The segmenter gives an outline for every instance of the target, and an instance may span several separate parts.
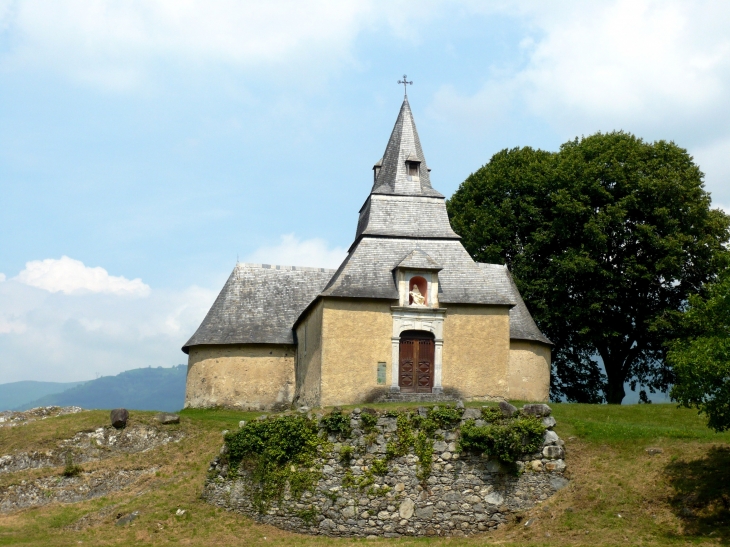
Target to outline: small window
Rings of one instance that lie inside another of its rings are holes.
[[[377,385],[385,385],[386,381],[386,362],[379,362],[377,365]]]
[[[408,176],[414,177],[418,177],[419,175],[419,163],[417,162],[410,161],[408,162],[407,163],[407,168]]]

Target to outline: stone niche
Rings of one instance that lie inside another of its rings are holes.
[[[316,463],[321,469],[321,477],[315,488],[296,500],[287,495],[263,512],[257,511],[249,496],[249,477],[244,473],[230,474],[224,457],[218,457],[211,464],[202,495],[208,502],[246,515],[254,519],[283,529],[306,534],[351,537],[458,536],[477,534],[493,530],[546,499],[567,485],[564,443],[553,430],[555,421],[547,404],[524,406],[521,412],[537,416],[545,427],[543,447],[540,452],[523,456],[510,467],[480,455],[457,452],[460,428],[469,418],[482,425],[480,408],[461,409],[463,419],[451,429],[435,430],[431,471],[426,481],[419,479],[418,457],[412,452],[388,462],[387,474],[372,475],[373,463],[377,460],[383,461],[388,443],[397,439],[397,418],[379,413],[376,426],[368,433],[364,431],[361,416],[370,409],[354,409],[350,415],[352,434],[349,440],[329,436],[328,449]],[[355,455],[349,463],[342,463],[341,452],[345,445],[351,446]],[[361,481],[369,472],[373,482],[366,488],[351,485],[353,477]],[[420,407],[417,411],[425,416],[428,410]]]

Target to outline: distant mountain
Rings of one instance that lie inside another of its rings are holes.
[[[83,382],[72,382],[68,383],[50,382],[28,381],[20,381],[4,384],[0,384],[0,411],[6,410],[10,410],[47,395],[56,394],[85,383]]]
[[[123,407],[128,409],[145,410],[174,411],[180,410],[184,404],[186,373],[186,365],[180,365],[169,368],[145,368],[129,370],[114,376],[100,377],[59,393],[50,394],[18,406],[17,411],[40,406],[78,406],[91,409],[107,409]]]

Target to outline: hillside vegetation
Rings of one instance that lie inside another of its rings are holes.
[[[73,386],[63,391],[50,394],[10,408],[21,410],[42,406],[77,406],[90,409],[124,407],[131,409],[148,410],[174,411],[182,407],[184,403],[185,386],[187,366],[182,365],[172,367],[142,368],[126,371],[114,376],[105,376]]]
[[[686,545],[718,545],[730,542],[730,434],[714,434],[694,411],[666,405],[608,406],[553,404],[558,434],[566,441],[567,461],[571,485],[517,520],[490,534],[468,538],[442,538],[375,540],[375,544],[422,545]],[[74,479],[82,483],[102,473],[126,473],[131,479],[119,490],[79,503],[50,503],[44,506],[0,514],[0,545],[149,545],[175,544],[186,545],[351,545],[362,541],[296,535],[256,523],[240,515],[216,509],[199,499],[209,462],[220,452],[223,430],[236,428],[239,420],[253,418],[258,414],[218,410],[183,410],[180,425],[171,426],[183,438],[140,453],[111,455],[103,459],[81,463],[83,471]],[[0,456],[24,451],[47,450],[83,431],[92,431],[109,423],[107,411],[90,411],[32,422],[24,426],[0,427]],[[0,506],[10,487],[18,489],[41,480],[52,497],[54,485],[63,481],[63,467],[0,473]],[[130,427],[155,425],[150,412],[132,412]],[[118,519],[138,510],[139,518],[121,526]]]
[[[0,384],[0,411],[18,409],[22,406],[45,396],[62,392],[82,384],[85,382],[72,382],[68,383],[54,382],[30,381],[19,381],[4,384]]]

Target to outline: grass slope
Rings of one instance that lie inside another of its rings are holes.
[[[4,384],[0,384],[0,411],[7,410],[16,409],[21,406],[35,400],[48,395],[59,393],[84,383],[85,382],[72,382],[68,383],[50,382],[28,381],[20,381]]]
[[[122,407],[130,409],[145,410],[176,411],[184,406],[186,368],[185,364],[169,368],[145,368],[129,370],[114,376],[102,377],[64,391],[36,399],[21,406],[19,411],[40,406],[79,406],[85,408],[101,408],[108,409]]]
[[[406,538],[370,541],[301,536],[256,523],[244,517],[212,507],[199,498],[208,463],[221,447],[221,430],[235,428],[240,419],[251,419],[257,414],[218,410],[183,410],[181,425],[187,436],[181,441],[141,454],[85,465],[88,471],[101,466],[136,468],[159,466],[157,474],[126,491],[76,504],[49,506],[0,515],[0,545],[54,546],[69,545],[145,545],[242,546],[343,546],[367,544],[449,546],[518,545],[522,546],[625,545],[723,545],[730,542],[730,434],[712,434],[695,412],[670,405],[604,406],[553,404],[558,433],[565,439],[571,484],[517,521],[491,534],[467,538]],[[48,419],[17,428],[0,428],[0,453],[40,448],[72,435],[75,430],[95,428],[108,422],[108,413],[99,411]],[[58,475],[62,469],[47,469],[0,475],[0,493],[7,486],[42,475]],[[140,510],[140,517],[129,526],[114,526],[115,516]],[[150,421],[148,413],[132,413],[131,420]],[[651,446],[664,452],[651,457],[645,450]],[[175,514],[178,508],[187,511],[182,517]]]

